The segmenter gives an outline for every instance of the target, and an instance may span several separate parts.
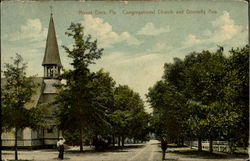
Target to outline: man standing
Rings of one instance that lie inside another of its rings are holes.
[[[64,155],[64,145],[65,139],[61,137],[61,139],[60,137],[58,143],[57,141],[57,146],[59,153],[58,157],[59,159],[63,159]]]
[[[165,155],[167,147],[167,139],[163,137],[161,138],[161,142],[162,156],[162,160],[165,160]]]

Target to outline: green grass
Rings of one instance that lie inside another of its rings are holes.
[[[235,153],[244,154],[248,154],[248,149],[246,148],[241,147],[237,147]]]
[[[172,153],[176,155],[180,155],[190,158],[194,158],[211,159],[227,159],[242,158],[246,158],[247,160],[248,156],[247,154],[230,154],[226,153],[218,152],[209,153],[208,151],[204,151],[198,152],[197,150],[191,149],[179,149],[181,150],[170,151],[170,153]]]

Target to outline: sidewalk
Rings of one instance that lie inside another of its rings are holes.
[[[55,160],[59,160],[58,157],[58,153],[57,149],[48,149],[30,150],[25,150],[22,149],[18,150],[18,158],[19,160],[23,160],[46,161]],[[2,153],[2,158],[4,161],[9,160],[14,160],[14,158],[15,154],[13,150],[3,150]],[[67,153],[74,152],[78,152],[79,150],[79,146],[70,146],[65,148],[65,160],[67,160],[70,158],[67,158]],[[84,151],[95,151],[89,146],[84,146]]]

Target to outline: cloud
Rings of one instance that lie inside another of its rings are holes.
[[[130,2],[127,0],[121,0],[119,1],[125,4],[128,4]]]
[[[26,23],[16,27],[19,27],[17,31],[9,34],[5,34],[2,38],[2,61],[6,63],[11,63],[11,57],[15,57],[16,53],[20,54],[23,58],[25,63],[26,61],[27,63],[27,74],[29,75],[33,75],[37,74],[42,77],[43,73],[42,62],[45,50],[47,33],[48,32],[48,28],[43,28],[42,24],[40,20],[41,19],[27,19]],[[56,40],[58,40],[59,50],[61,49],[60,46],[63,42],[59,39]],[[3,69],[4,65],[2,62],[1,66]]]
[[[166,52],[164,51],[169,50],[172,48],[170,46],[166,45],[166,43],[159,42],[157,43],[150,49],[145,50],[148,52],[158,53],[161,52]]]
[[[46,38],[47,34],[47,28],[42,28],[42,25],[40,19],[28,19],[26,22],[26,24],[21,26],[20,31],[15,32],[9,35],[8,34],[9,41],[16,41],[26,39],[31,41],[35,41],[44,40]]]
[[[48,29],[47,28],[43,28],[40,19],[28,19],[24,25],[21,25],[18,31],[3,36],[2,43],[2,56],[3,62],[10,63],[11,63],[11,57],[15,57],[16,52],[22,56],[23,56],[25,62],[28,62],[28,66],[27,71],[28,75],[33,75],[39,73],[41,76],[42,70],[41,65],[45,48]],[[2,63],[0,67],[3,67]],[[60,40],[57,42],[61,42]]]
[[[26,71],[28,75],[32,75],[39,74],[39,76],[42,76],[43,72],[42,63],[44,51],[44,49],[40,48],[36,48],[38,47],[30,45],[20,46],[16,46],[12,44],[4,43],[2,45],[2,61],[1,66],[3,70],[5,70],[4,65],[6,63],[12,63],[11,57],[15,57],[16,52],[17,53],[20,54],[23,58],[25,63],[27,63],[27,67]],[[43,44],[38,43],[40,44],[34,44],[38,46]],[[43,48],[45,45],[44,43]]]
[[[205,30],[201,36],[199,38],[197,35],[193,34],[189,34],[186,38],[184,42],[183,41],[184,46],[190,46],[207,43],[207,44],[212,43],[219,44],[238,45],[244,45],[247,41],[247,29],[244,29],[242,26],[236,25],[233,19],[231,19],[229,13],[225,10],[222,15],[210,23],[212,24],[212,30]]]
[[[99,42],[101,47],[108,48],[112,47],[114,44],[122,42],[126,42],[129,45],[138,45],[142,43],[141,41],[140,41],[129,33],[127,32],[123,32],[120,34],[117,33],[113,31],[112,26],[112,25],[106,22],[104,22],[104,20],[100,18],[95,18],[91,15],[85,15],[84,18],[84,20],[80,22],[83,24],[84,28],[86,34],[89,34],[96,38]]]
[[[162,33],[169,32],[170,30],[169,26],[164,27],[166,28],[160,27],[161,28],[156,28],[154,24],[150,22],[151,23],[147,23],[142,29],[137,32],[138,35],[158,35]]]
[[[140,94],[141,97],[146,101],[145,95],[148,91],[148,88],[153,86],[156,81],[160,80],[163,74],[163,67],[165,62],[172,62],[173,55],[169,54],[153,54],[146,52],[141,53],[137,53],[125,52],[116,51],[104,56],[103,54],[102,59],[98,60],[96,64],[91,66],[91,70],[96,71],[102,68],[106,71],[108,71],[117,84],[127,85]]]
[[[206,40],[201,40],[196,37],[197,36],[193,34],[189,34],[186,38],[185,42],[183,42],[187,45],[198,44],[205,41]]]
[[[121,52],[112,52],[111,54],[106,56],[104,54],[101,60],[97,61],[97,63],[91,67],[91,69],[96,70],[101,69],[99,68],[104,68],[105,71],[109,71],[111,75],[118,84],[128,85],[143,96],[146,94],[148,87],[153,85],[155,81],[160,79],[162,75],[163,67],[163,63],[167,59],[163,59],[163,55],[155,54],[137,55],[136,57],[134,54]]]
[[[228,12],[224,11],[222,16],[218,17],[215,21],[212,22],[213,27],[217,29],[211,36],[211,39],[214,41],[220,42],[223,41],[228,40],[232,38],[240,32],[241,32],[242,28],[243,27],[235,25],[234,21],[230,18],[230,16]]]

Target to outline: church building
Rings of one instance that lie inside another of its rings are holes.
[[[60,80],[56,79],[56,77],[60,72],[62,68],[57,41],[54,23],[53,18],[53,14],[51,14],[47,36],[45,52],[44,57],[42,62],[41,62],[44,69],[44,77],[37,77],[33,78],[34,84],[36,85],[34,94],[32,96],[31,101],[25,104],[25,108],[35,108],[39,106],[47,106],[48,112],[49,113],[46,118],[48,120],[48,124],[47,128],[36,129],[26,128],[21,131],[18,131],[18,139],[17,143],[18,147],[27,148],[33,148],[52,147],[56,146],[57,141],[61,134],[57,127],[55,119],[55,113],[56,105],[53,103],[58,93],[58,89],[53,85],[60,83]],[[14,142],[15,140],[14,135],[14,131],[9,131],[11,132],[6,132],[2,134],[2,147],[10,147],[14,146]],[[1,86],[4,86],[6,80],[2,77]]]

